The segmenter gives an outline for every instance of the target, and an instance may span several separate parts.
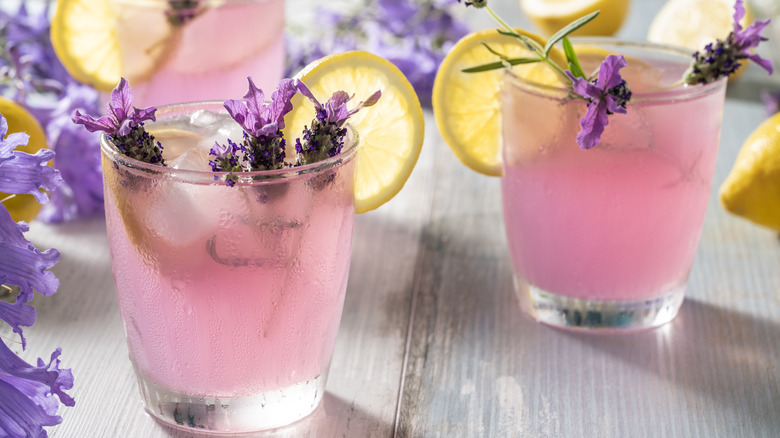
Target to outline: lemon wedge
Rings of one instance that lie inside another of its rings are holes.
[[[728,211],[758,224],[780,232],[780,113],[777,113],[757,127],[742,145],[731,172],[721,186],[719,194],[722,205]]]
[[[0,96],[0,113],[6,118],[8,125],[8,133],[22,132],[27,133],[30,137],[26,146],[18,146],[16,150],[31,154],[35,154],[38,150],[46,148],[46,136],[40,125],[32,115],[19,104]],[[28,222],[34,219],[41,209],[41,205],[36,201],[34,196],[29,194],[14,195],[9,198],[10,194],[0,193],[0,200],[4,200],[3,204],[9,212],[14,221],[24,221]]]
[[[619,30],[628,12],[629,0],[521,0],[520,4],[523,11],[529,18],[545,35],[549,36],[577,19],[595,11],[600,11],[599,15],[592,21],[572,34],[574,36],[611,36]]]
[[[50,34],[53,47],[58,57],[71,75],[79,81],[105,92],[111,91],[123,76],[133,83],[145,81],[161,67],[175,45],[175,30],[166,18],[164,9],[150,7],[148,3],[141,2],[136,7],[130,2],[113,2],[109,0],[59,0],[52,21]]]
[[[363,51],[351,51],[327,56],[311,63],[296,75],[311,91],[320,103],[326,102],[335,91],[342,90],[354,97],[356,103],[366,99],[379,89],[383,93],[377,104],[353,115],[348,122],[358,133],[360,140],[358,144],[354,196],[356,213],[362,213],[375,209],[394,197],[403,187],[415,165],[422,147],[424,132],[424,118],[419,100],[412,86],[397,67],[383,58]],[[310,125],[315,116],[314,105],[300,94],[296,94],[292,101],[294,109],[285,117],[285,138],[298,138],[305,125]]]
[[[488,44],[490,48],[510,58],[530,57],[535,55],[516,38],[503,35],[492,29],[472,33],[464,37],[455,45],[442,62],[434,82],[432,101],[434,115],[439,132],[460,160],[475,171],[496,177],[502,174],[500,151],[500,93],[505,71],[500,69],[477,73],[463,73],[464,69],[497,61],[497,57],[484,47],[483,43]],[[550,86],[564,86],[563,78],[544,62],[519,65],[512,67],[513,73],[521,77]],[[565,56],[553,47],[549,57],[558,65],[565,66]],[[523,31],[517,31],[544,46],[545,42],[543,38]]]

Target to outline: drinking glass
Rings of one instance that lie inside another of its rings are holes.
[[[285,53],[284,38],[284,0],[112,0],[116,16],[116,28],[121,60],[121,73],[133,86],[135,102],[138,107],[207,100],[222,100],[243,94],[247,76],[251,76],[260,89],[274,89],[283,74]]]
[[[726,83],[725,79],[706,85],[669,86],[682,77],[691,60],[691,53],[663,46],[606,39],[575,40],[586,73],[594,70],[607,53],[624,53],[629,65],[620,71],[634,92],[626,113],[611,115],[600,144],[589,150],[580,149],[575,141],[586,106],[584,101],[567,99],[567,90],[546,87],[507,73],[502,90],[503,160],[502,195],[504,216],[515,281],[515,288],[522,308],[540,322],[569,328],[626,330],[659,326],[675,317],[683,300],[687,280],[695,255],[711,188],[722,122]]]
[[[342,311],[350,262],[353,221],[353,191],[357,134],[349,133],[343,153],[321,162],[288,169],[240,173],[234,187],[214,178],[226,175],[210,171],[206,150],[225,137],[240,138],[241,128],[228,117],[220,102],[202,102],[159,107],[156,122],[146,124],[146,129],[163,142],[167,167],[139,162],[121,154],[105,134],[101,140],[105,194],[106,225],[117,300],[125,328],[127,344],[146,410],[160,421],[179,428],[235,433],[274,428],[292,423],[313,411],[321,402]]]

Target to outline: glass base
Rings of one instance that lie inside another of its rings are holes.
[[[324,393],[327,373],[314,379],[285,388],[249,396],[237,397],[208,397],[196,396],[180,393],[166,389],[138,375],[138,382],[146,411],[161,422],[172,427],[192,433],[202,431],[211,434],[235,434],[255,432],[273,429],[289,425],[305,417],[314,411],[321,401]]]
[[[634,301],[591,300],[567,297],[549,292],[528,284],[516,275],[514,279],[515,289],[519,299],[521,308],[539,322],[557,327],[586,331],[613,331],[617,332],[647,329],[660,326],[672,320],[677,314],[684,298],[685,284],[681,285],[658,297]]]

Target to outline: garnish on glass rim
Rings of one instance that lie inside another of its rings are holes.
[[[466,6],[485,9],[501,26],[499,33],[516,38],[537,56],[533,57],[509,58],[484,45],[492,53],[499,57],[500,61],[464,69],[465,73],[474,73],[502,68],[510,68],[514,65],[538,62],[545,62],[571,84],[570,98],[585,100],[589,109],[580,121],[581,129],[577,136],[577,143],[583,149],[590,149],[599,143],[603,132],[609,121],[608,116],[617,113],[626,114],[626,104],[631,100],[631,90],[618,71],[628,64],[622,55],[609,55],[596,71],[588,77],[582,70],[573,46],[567,37],[599,15],[597,11],[576,20],[563,28],[551,37],[544,47],[535,41],[517,32],[492,10],[485,1],[465,1]],[[684,85],[706,84],[735,73],[742,59],[750,59],[772,74],[772,63],[749,51],[763,41],[768,39],[760,35],[770,20],[757,21],[743,30],[738,21],[746,14],[742,0],[736,0],[735,5],[734,28],[727,38],[707,45],[703,51],[694,53],[690,66],[680,81],[673,86]],[[564,70],[549,58],[550,49],[558,42],[562,43],[569,70]],[[601,70],[607,70],[603,76]]]
[[[229,99],[224,102],[224,107],[232,119],[241,126],[243,138],[239,141],[227,138],[227,145],[216,142],[209,152],[209,165],[213,172],[228,173],[224,177],[225,184],[232,187],[239,180],[238,173],[268,170],[275,170],[306,165],[335,156],[341,152],[347,131],[344,126],[349,117],[366,107],[374,105],[381,98],[381,91],[376,91],[367,99],[350,110],[346,105],[353,97],[343,91],[336,91],[329,100],[322,104],[316,99],[306,85],[298,79],[282,79],[267,103],[262,90],[248,77],[249,88],[242,100]],[[76,111],[72,119],[74,123],[84,125],[89,132],[104,131],[122,153],[134,159],[153,164],[166,165],[162,155],[163,145],[144,129],[144,120],[155,121],[155,106],[140,110],[132,106],[133,96],[127,81],[123,78],[111,94],[111,99],[106,108],[107,115],[97,119]],[[297,154],[294,162],[286,161],[286,141],[283,130],[285,126],[284,116],[293,109],[291,99],[299,92],[315,105],[316,114],[310,125],[303,128],[302,137],[295,140]]]
[[[151,107],[140,110],[132,106],[133,95],[126,79],[122,78],[117,86],[110,95],[110,100],[106,106],[106,116],[96,119],[89,115],[85,115],[76,110],[72,120],[74,124],[83,124],[88,131],[93,132],[101,131],[106,133],[120,151],[131,158],[148,163],[166,165],[162,156],[162,145],[149,133],[144,128],[144,121],[148,120],[155,121],[156,107]]]

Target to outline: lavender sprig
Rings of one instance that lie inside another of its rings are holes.
[[[230,115],[244,130],[243,148],[246,171],[283,169],[286,165],[285,161],[286,155],[285,149],[286,143],[282,130],[285,126],[284,117],[292,108],[291,100],[296,91],[296,80],[290,79],[283,79],[271,97],[271,101],[266,104],[264,92],[257,87],[249,76],[249,88],[242,101],[231,99],[224,102],[224,106]]]
[[[730,76],[741,66],[741,61],[747,59],[754,62],[763,68],[771,75],[773,70],[772,62],[750,52],[752,48],[756,47],[763,41],[769,40],[760,35],[771,20],[768,19],[757,21],[743,30],[740,21],[746,13],[742,0],[736,0],[734,7],[735,11],[733,17],[733,29],[725,40],[717,40],[713,43],[707,44],[703,50],[694,53],[691,65],[682,78],[685,84],[706,84],[725,76]]]
[[[60,348],[55,349],[48,363],[39,358],[35,366],[29,364],[17,356],[4,342],[0,340],[0,430],[3,436],[22,437],[47,437],[44,427],[57,425],[63,420],[56,415],[60,402],[68,407],[76,403],[65,391],[73,387],[73,376],[70,369],[60,369]],[[35,248],[23,235],[30,228],[23,222],[15,223],[6,208],[0,205],[0,286],[5,288],[16,287],[19,292],[14,303],[0,302],[0,316],[20,337],[22,348],[26,348],[26,340],[20,327],[33,325],[36,318],[35,309],[27,303],[33,299],[34,290],[45,296],[53,295],[59,286],[59,280],[49,270],[59,261],[60,253],[53,248],[42,252]],[[29,135],[22,133],[13,133],[6,136],[8,127],[6,119],[0,114],[0,190],[16,194],[33,193],[39,202],[46,202],[47,196],[38,189],[54,190],[62,181],[57,171],[46,166],[45,162],[52,158],[53,151],[44,149],[33,155],[13,150],[28,143]],[[17,181],[9,175],[25,175]]]
[[[104,131],[121,152],[131,158],[153,164],[165,165],[162,153],[163,146],[149,133],[144,128],[144,121],[148,120],[155,121],[156,107],[139,109],[132,106],[133,95],[126,79],[121,77],[120,82],[110,95],[110,100],[106,106],[106,116],[95,119],[89,115],[81,114],[77,109],[72,119],[73,123],[84,125],[89,132]]]
[[[381,91],[377,91],[364,101],[360,102],[351,111],[347,107],[347,102],[353,98],[343,91],[336,91],[323,106],[305,85],[299,81],[296,88],[315,105],[316,115],[311,123],[311,127],[305,126],[302,134],[303,141],[298,137],[295,146],[297,154],[296,162],[297,166],[308,164],[326,159],[341,153],[347,131],[344,125],[349,118],[363,108],[373,106],[381,96]]]

